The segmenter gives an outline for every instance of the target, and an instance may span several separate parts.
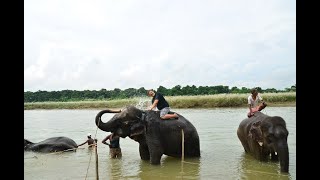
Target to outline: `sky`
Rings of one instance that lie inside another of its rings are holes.
[[[291,0],[163,0],[159,1],[139,0],[29,0],[24,2],[24,91],[97,90],[106,89],[108,90],[134,88],[156,89],[160,86],[171,88],[177,85],[183,86],[215,86],[222,85],[232,87],[251,87],[272,88],[282,90],[296,84],[296,2]]]

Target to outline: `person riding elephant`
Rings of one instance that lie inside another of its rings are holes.
[[[160,161],[163,154],[174,157],[182,157],[182,153],[184,153],[184,157],[200,157],[200,140],[196,128],[186,118],[179,114],[179,118],[175,120],[161,120],[159,113],[159,111],[147,110],[143,110],[139,109],[134,106],[128,106],[121,110],[117,111],[108,109],[100,111],[96,116],[95,122],[98,128],[104,131],[113,133],[118,136],[124,138],[127,136],[139,143],[139,148],[140,158],[143,160],[149,160],[151,164],[160,164]],[[104,113],[117,113],[106,123],[102,122],[101,118]],[[184,136],[184,152],[182,152],[182,131]]]
[[[148,110],[152,110],[156,108],[160,111],[160,118],[164,120],[168,119],[172,119],[178,118],[178,117],[177,113],[169,114],[169,113],[171,110],[169,104],[161,93],[157,92],[152,89],[148,90],[147,91],[147,96],[152,97],[151,103],[153,104],[148,108]]]
[[[258,111],[254,113],[254,115],[241,121],[237,130],[237,135],[246,153],[250,153],[252,155],[257,159],[261,161],[266,161],[270,159],[276,161],[280,161],[281,172],[289,172],[289,152],[287,140],[289,132],[286,127],[286,123],[282,117],[276,116],[269,116]]]
[[[251,91],[251,95],[248,96],[248,102],[249,112],[247,113],[247,117],[252,117],[256,111],[257,112],[263,110],[267,105],[260,95],[259,94],[257,89],[255,88],[254,87]]]
[[[27,151],[41,152],[46,153],[62,151],[69,151],[77,149],[78,147],[75,141],[67,137],[62,137],[53,137],[49,138],[37,143],[34,143],[26,139],[24,139],[24,150]]]

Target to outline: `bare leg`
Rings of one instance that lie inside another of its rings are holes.
[[[180,117],[175,113],[173,114],[167,114],[161,117],[161,119],[166,120],[164,119],[177,118]]]

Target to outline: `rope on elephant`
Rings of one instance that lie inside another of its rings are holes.
[[[85,149],[83,148],[73,148],[64,150],[61,151],[57,151],[49,153],[50,154],[56,154],[70,151],[75,151],[77,149]]]
[[[183,129],[181,129],[182,141],[182,153],[181,151],[182,157],[182,161],[184,161],[184,133]]]
[[[181,142],[182,146],[182,149],[181,156],[182,154],[181,158],[182,156],[181,163],[181,172],[179,173],[183,174],[184,172],[183,168],[184,160],[184,132],[182,128],[181,131],[181,138],[182,138]]]
[[[182,141],[182,153],[181,151],[182,157],[181,161],[182,167],[181,165],[182,168],[182,172],[183,170],[183,163],[194,164],[194,165],[198,165],[200,163],[196,163],[184,161],[184,133],[183,129],[181,129]]]

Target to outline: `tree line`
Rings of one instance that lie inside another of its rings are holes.
[[[122,90],[118,88],[111,90],[102,89],[100,90],[85,90],[81,91],[75,90],[49,91],[43,91],[29,92],[31,91],[24,92],[24,102],[47,102],[52,101],[57,102],[77,101],[92,100],[102,100],[123,99],[146,96],[146,90],[144,87],[138,88],[140,89],[130,88]],[[167,88],[160,86],[155,90],[161,93],[166,96],[178,96],[187,95],[191,96],[202,95],[209,95],[227,93],[236,93],[241,94],[246,93],[250,93],[252,88],[242,87],[241,88],[235,87],[229,88],[229,86],[217,85],[219,86],[200,86],[198,87],[194,85],[190,86],[181,87],[180,85],[177,85],[172,88]],[[291,92],[296,92],[296,86],[294,85],[290,87],[283,90],[279,90],[272,88],[263,89],[260,87],[256,87],[260,93],[268,93]]]

